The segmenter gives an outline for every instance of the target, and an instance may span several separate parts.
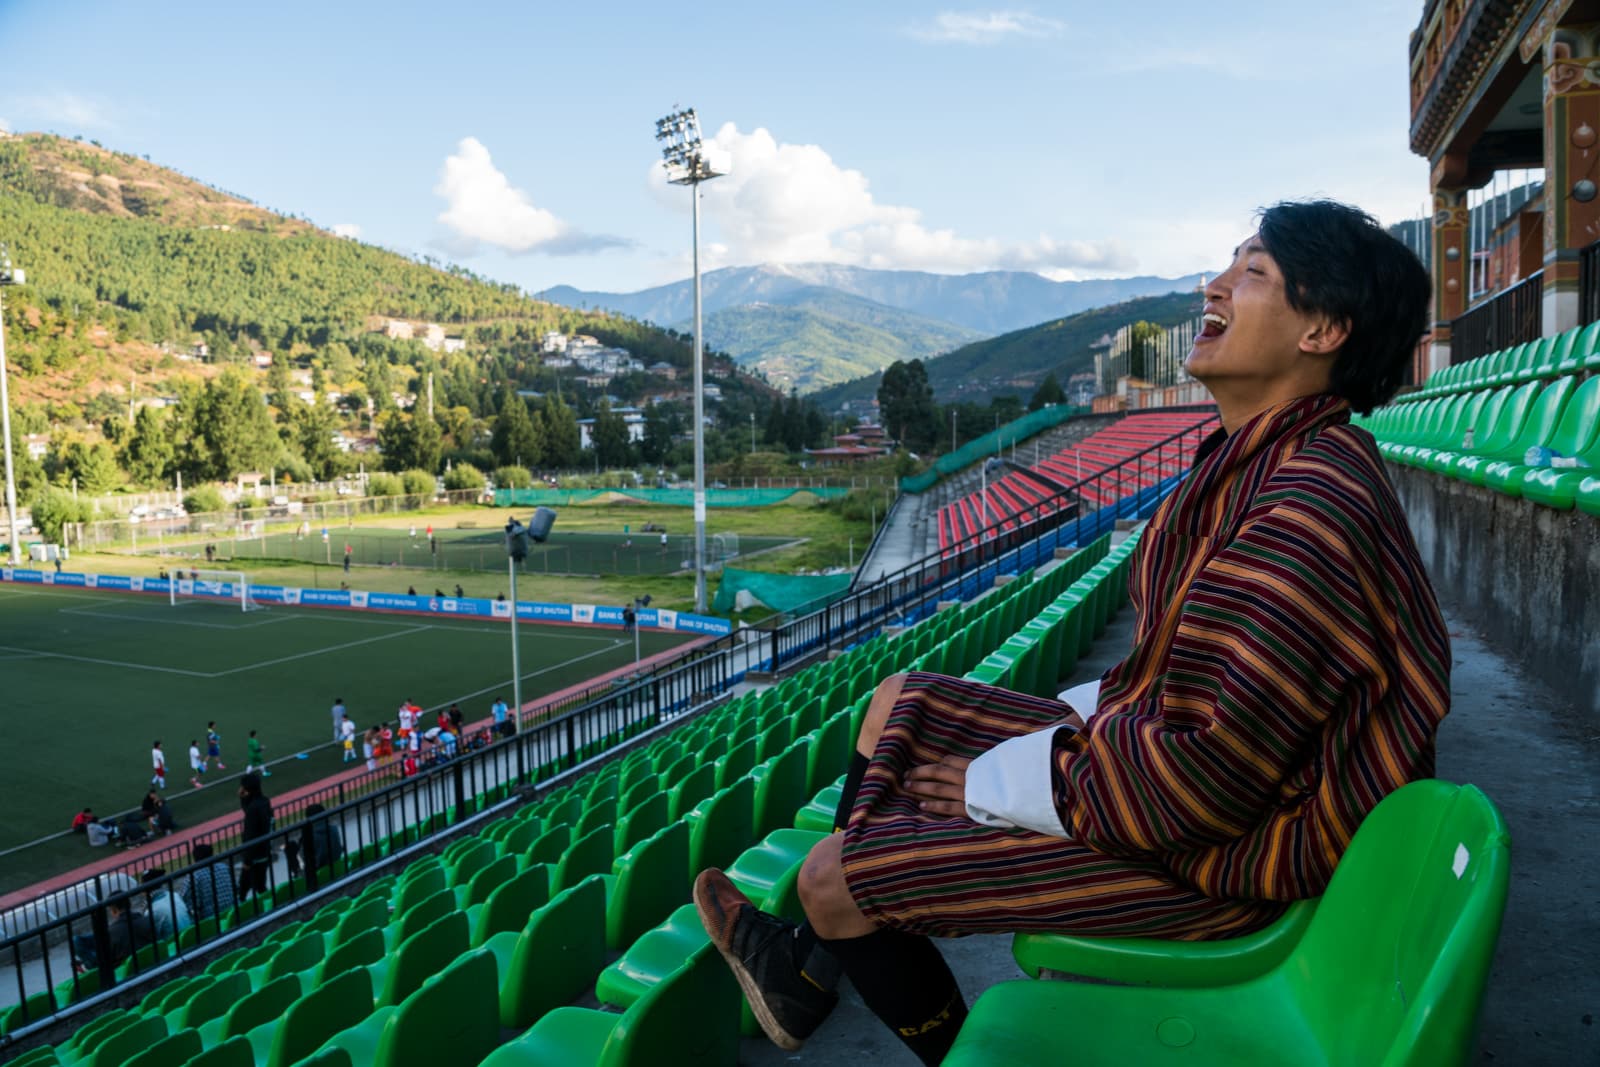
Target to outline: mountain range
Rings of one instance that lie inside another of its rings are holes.
[[[1199,274],[1176,278],[1142,277],[1057,282],[1029,272],[996,271],[959,275],[868,269],[835,264],[813,263],[722,268],[701,277],[706,344],[731,356],[742,366],[761,368],[775,384],[808,393],[882,368],[897,359],[928,358],[966,343],[1142,296],[1195,290]],[[548,301],[576,308],[604,309],[682,330],[691,327],[693,282],[686,280],[631,293],[585,291],[562,285],[537,294]]]

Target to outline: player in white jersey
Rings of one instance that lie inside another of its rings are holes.
[[[191,775],[190,782],[191,786],[198,789],[204,787],[201,778],[207,768],[207,763],[197,740],[192,739],[189,749],[189,760],[191,768]]]
[[[165,759],[160,740],[154,740],[152,747],[151,754],[153,769],[151,784],[158,789],[165,789]]]

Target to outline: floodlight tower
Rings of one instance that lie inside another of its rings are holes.
[[[5,485],[5,497],[8,519],[8,559],[13,568],[19,564],[18,539],[18,521],[7,379],[8,375],[5,357],[5,340],[3,302],[0,302],[0,438],[3,442]],[[0,294],[7,285],[23,285],[25,280],[24,273],[21,269],[13,269],[6,246],[0,243]]]
[[[711,166],[704,156],[700,128],[694,108],[675,111],[656,122],[656,139],[661,142],[668,182],[688,186],[691,190],[693,225],[694,403],[694,480],[696,613],[706,613],[705,550],[706,503],[704,467],[704,407],[701,279],[698,253],[700,228],[699,211],[699,183],[723,175]]]

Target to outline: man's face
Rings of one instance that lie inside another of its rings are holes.
[[[1203,326],[1184,364],[1189,374],[1206,385],[1238,386],[1250,383],[1269,384],[1298,371],[1306,357],[1299,344],[1316,320],[1289,307],[1281,271],[1256,234],[1237,247],[1231,266],[1206,285]]]

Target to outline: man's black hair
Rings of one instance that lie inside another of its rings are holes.
[[[209,843],[201,842],[194,845],[193,850],[193,857],[196,861],[209,858],[214,855],[214,847]]]
[[[1298,312],[1324,315],[1348,325],[1349,336],[1336,356],[1331,372],[1331,391],[1347,400],[1356,412],[1365,413],[1390,399],[1399,388],[1417,344],[1425,332],[1432,282],[1417,257],[1398,240],[1385,232],[1371,216],[1351,206],[1328,200],[1277,203],[1260,213],[1260,239],[1284,276],[1287,303]]]

